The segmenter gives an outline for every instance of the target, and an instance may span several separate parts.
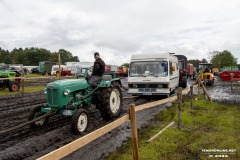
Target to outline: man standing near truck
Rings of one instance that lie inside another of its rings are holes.
[[[105,71],[105,63],[100,57],[99,53],[97,52],[95,52],[94,55],[95,60],[93,68],[92,75],[90,82],[89,82],[92,87],[95,88],[99,85],[97,84],[100,79]]]

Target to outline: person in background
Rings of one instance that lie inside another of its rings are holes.
[[[92,87],[95,88],[98,86],[98,82],[102,76],[105,71],[105,62],[100,58],[100,54],[97,52],[95,52],[94,55],[95,60],[93,68],[92,75],[90,82],[89,82]]]

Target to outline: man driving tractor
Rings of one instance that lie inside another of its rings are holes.
[[[100,79],[105,71],[105,63],[100,57],[99,53],[97,52],[95,52],[94,55],[95,60],[93,68],[92,75],[90,82],[89,82],[92,87],[95,88],[99,85],[97,84]]]

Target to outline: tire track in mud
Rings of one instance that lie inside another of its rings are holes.
[[[74,135],[71,131],[71,121],[70,117],[65,117],[57,115],[50,118],[49,124],[38,129],[32,130],[28,125],[16,131],[11,132],[6,136],[0,136],[0,159],[35,159],[60,147],[76,139],[82,137],[78,135]],[[0,99],[7,103],[14,100],[18,100],[18,102],[14,108],[8,109],[9,105],[4,107],[5,111],[0,111],[4,113],[4,117],[1,116],[0,121],[4,126],[0,129],[6,128],[20,124],[27,121],[28,113],[32,107],[38,105],[43,102],[41,100],[37,101],[37,99],[42,99],[46,102],[44,93],[32,93],[23,97],[20,95],[5,97],[0,97]],[[104,121],[101,116],[100,111],[93,106],[89,107],[90,117],[90,124],[88,129],[83,136],[117,119],[109,121]],[[155,99],[135,98],[137,99],[125,99],[123,102],[123,107],[120,113],[122,116],[127,113],[129,104],[133,103],[137,105],[157,100]],[[123,92],[123,97],[128,96],[126,90],[122,90]],[[130,128],[129,126],[122,128],[129,130]],[[24,97],[28,97],[31,102],[27,103],[28,99]],[[25,104],[21,104],[23,101]],[[1,103],[0,108],[1,110]]]
[[[42,154],[49,152],[49,148],[53,148],[53,150],[70,142],[80,137],[75,135],[71,131],[70,123],[71,119],[59,115],[50,118],[49,124],[39,129],[31,130],[29,126],[26,126],[16,131],[10,132],[8,135],[0,136],[0,159],[23,159],[33,155],[39,152]],[[28,113],[32,107],[37,105],[28,105],[31,104],[40,103],[43,101],[34,101],[28,103],[27,98],[19,96],[15,96],[13,97],[5,97],[5,102],[10,102],[17,97],[20,99],[22,98],[27,99],[23,101],[19,100],[17,104],[15,108],[7,109],[8,105],[4,106],[5,111],[2,111],[3,115],[0,119],[0,123],[2,123],[1,130],[12,127],[27,121]],[[95,109],[95,106],[90,107],[90,125],[86,134],[91,132],[111,122],[112,121],[107,121],[107,122],[103,120],[99,111]],[[123,108],[121,112],[121,115],[125,114],[128,109],[128,105],[134,101],[132,100],[127,100],[123,102]],[[150,100],[140,99],[136,101],[140,103],[144,103]],[[29,98],[33,99],[39,97],[38,93],[36,96],[32,95]],[[24,105],[19,102],[25,103]],[[25,105],[27,107],[21,107]]]

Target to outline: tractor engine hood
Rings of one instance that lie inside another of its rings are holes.
[[[71,93],[76,91],[88,88],[89,86],[88,82],[84,79],[67,79],[65,80],[60,80],[47,84],[46,90],[48,106],[54,107],[55,108],[59,108],[63,107],[68,104],[71,100]]]
[[[47,88],[52,89],[67,89],[71,91],[73,91],[81,89],[85,89],[89,86],[87,81],[84,79],[66,79],[64,80],[60,80],[47,84]]]

